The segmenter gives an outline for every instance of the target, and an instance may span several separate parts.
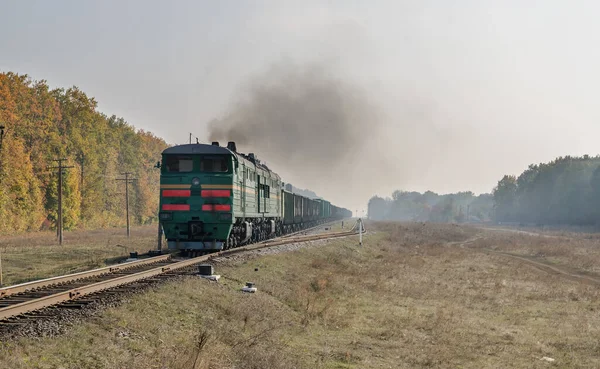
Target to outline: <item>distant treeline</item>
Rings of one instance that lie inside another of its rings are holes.
[[[161,151],[167,147],[167,143],[148,132],[138,131],[121,118],[107,116],[98,112],[96,101],[77,88],[61,89],[50,89],[45,81],[32,81],[28,76],[11,73],[0,73],[0,125],[7,126],[0,156],[0,232],[10,232],[53,228],[57,215],[57,170],[52,168],[58,164],[53,159],[66,158],[65,165],[74,167],[65,171],[63,188],[64,200],[64,225],[66,229],[78,227],[96,228],[122,225],[125,221],[124,183],[115,181],[124,172],[132,172],[135,179],[130,188],[132,221],[141,225],[154,221],[158,208],[159,172],[152,167],[159,160]]]
[[[370,199],[368,206],[368,215],[370,219],[379,220],[414,221],[445,222],[488,222],[493,213],[493,198],[491,194],[484,194],[476,196],[471,192],[462,192],[451,194],[439,195],[430,191],[423,193],[415,192],[395,191],[390,198],[383,198],[375,196]]]
[[[505,175],[490,194],[483,194],[476,197],[470,192],[442,195],[438,195],[429,191],[424,193],[395,191],[392,198],[385,199],[375,196],[369,202],[369,218],[377,220],[430,221],[441,222],[477,222],[490,220],[502,223],[513,223],[531,225],[557,225],[596,226],[600,225],[600,156],[592,157],[586,155],[582,157],[561,157],[549,163],[532,165],[519,176]]]
[[[517,177],[509,175],[504,176],[498,183],[493,192],[495,207],[495,219],[500,222],[515,222],[528,224],[594,226],[600,224],[600,157],[591,157],[586,155],[582,157],[561,157],[547,164],[532,165]]]

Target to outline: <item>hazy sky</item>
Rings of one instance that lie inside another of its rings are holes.
[[[274,169],[300,187],[307,187],[343,206],[363,208],[372,194],[389,195],[393,189],[445,192],[464,190],[488,193],[503,174],[518,174],[532,162],[545,162],[562,155],[597,154],[600,150],[600,107],[597,103],[600,80],[600,4],[596,1],[520,0],[348,1],[16,1],[0,0],[0,70],[30,74],[33,79],[46,79],[52,87],[77,86],[98,100],[100,111],[121,116],[136,127],[151,131],[172,143],[185,143],[191,131],[202,140],[208,140],[207,122],[228,114],[244,96],[244,83],[268,72],[271,65],[284,63],[324,65],[339,78],[363,90],[378,122],[365,122],[364,138],[347,152],[347,162],[360,157],[344,179],[329,183],[305,180],[310,173],[289,170],[272,158],[262,158],[277,165]],[[260,148],[248,148],[260,155]],[[340,190],[339,182],[348,186]]]

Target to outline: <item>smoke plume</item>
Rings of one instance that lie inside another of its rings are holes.
[[[212,121],[209,127],[211,141],[235,141],[239,151],[251,151],[288,181],[299,187],[308,187],[324,197],[328,191],[324,188],[344,184],[352,177],[350,171],[366,145],[365,137],[373,134],[378,128],[378,110],[369,100],[364,90],[336,75],[322,65],[299,66],[291,63],[275,65],[263,75],[251,81],[244,90],[238,103],[222,118]]]

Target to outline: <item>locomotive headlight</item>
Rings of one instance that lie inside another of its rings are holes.
[[[197,186],[201,185],[200,184],[200,179],[196,177],[195,176],[192,180],[192,185]]]

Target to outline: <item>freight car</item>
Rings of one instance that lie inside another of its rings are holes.
[[[329,201],[305,197],[286,190],[280,176],[272,171],[252,154],[247,155],[237,152],[235,143],[230,141],[226,147],[221,147],[216,141],[212,145],[200,144],[181,145],[168,148],[162,152],[160,187],[160,206],[159,219],[170,249],[212,251],[227,249],[300,230],[333,220],[352,217],[349,210],[332,205]]]

